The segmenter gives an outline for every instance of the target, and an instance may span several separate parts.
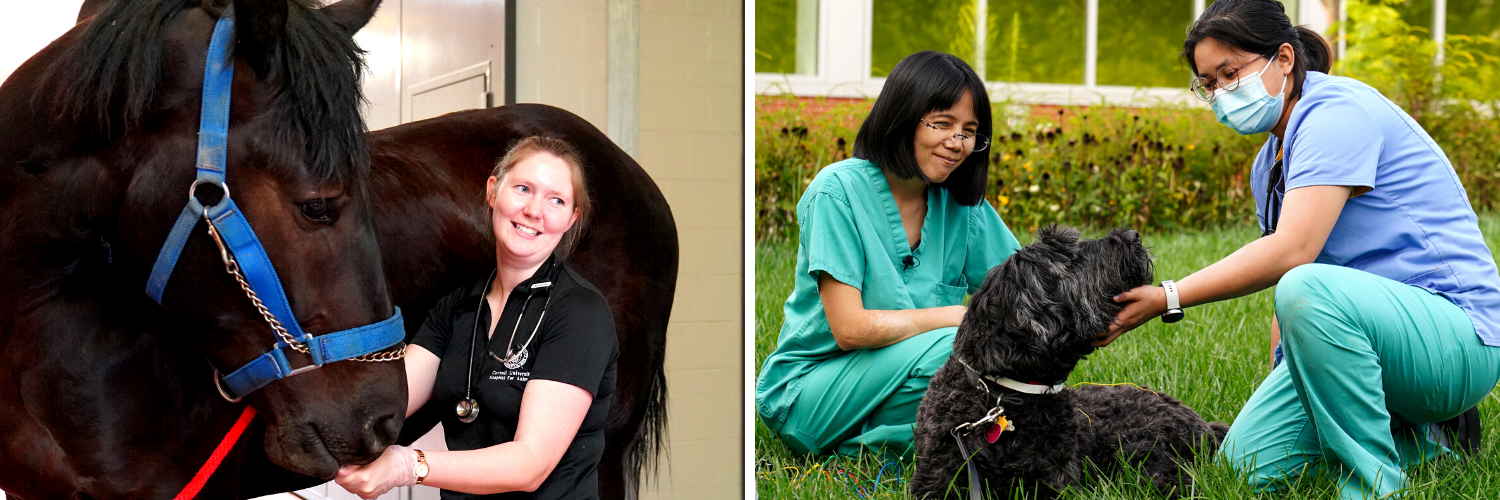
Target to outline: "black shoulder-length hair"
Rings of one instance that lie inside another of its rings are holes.
[[[1218,0],[1211,4],[1189,28],[1181,55],[1195,75],[1198,71],[1194,54],[1196,46],[1207,38],[1215,39],[1236,49],[1274,59],[1282,44],[1288,44],[1293,48],[1295,56],[1291,74],[1293,86],[1287,99],[1300,98],[1307,71],[1329,72],[1333,59],[1331,46],[1317,32],[1306,27],[1292,25],[1281,3],[1275,0]]]
[[[860,127],[855,140],[853,156],[870,161],[901,179],[919,177],[929,181],[916,163],[914,142],[919,120],[929,112],[951,108],[966,92],[970,93],[978,123],[978,132],[986,137],[993,137],[990,105],[983,81],[964,61],[953,55],[932,51],[921,51],[905,57],[893,68],[869,114]],[[970,206],[978,204],[984,198],[988,171],[988,151],[970,154],[941,185],[962,205]]]

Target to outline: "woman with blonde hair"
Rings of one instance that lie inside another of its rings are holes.
[[[442,498],[489,498],[492,493],[519,492],[502,498],[598,498],[598,467],[604,447],[605,422],[615,384],[617,342],[611,312],[602,294],[563,260],[587,221],[590,207],[579,154],[565,142],[540,136],[520,140],[497,165],[485,188],[496,245],[496,270],[440,300],[413,339],[406,358],[409,399],[407,415],[430,403],[444,410],[442,422],[449,451],[418,450],[392,445],[373,464],[343,467],[335,481],[364,498],[374,498],[395,487],[422,484],[443,488]]]

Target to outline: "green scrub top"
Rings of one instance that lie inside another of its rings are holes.
[[[868,160],[853,158],[824,167],[810,184],[798,204],[799,244],[793,292],[784,305],[784,321],[775,351],[766,358],[756,384],[756,410],[772,429],[779,429],[802,389],[801,378],[821,362],[844,353],[833,338],[818,292],[819,271],[860,290],[866,310],[899,310],[958,305],[981,285],[988,271],[1018,250],[1020,244],[988,202],[964,207],[938,185],[927,186],[928,209],[917,248],[911,248],[895,201],[881,169]]]

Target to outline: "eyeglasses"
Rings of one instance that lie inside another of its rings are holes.
[[[1221,89],[1226,92],[1236,90],[1240,84],[1239,72],[1247,66],[1263,58],[1270,59],[1265,56],[1259,56],[1244,64],[1234,68],[1222,67],[1216,72],[1216,79],[1212,80],[1202,77],[1194,77],[1190,83],[1190,89],[1200,99],[1206,102],[1213,102],[1216,98],[1216,91]]]
[[[942,134],[946,137],[943,141],[956,140],[961,144],[967,146],[972,146],[971,152],[977,152],[985,150],[989,144],[989,139],[983,135],[978,133],[966,134],[957,131],[955,127],[951,125],[938,126],[931,123],[924,119],[919,119],[920,123]]]

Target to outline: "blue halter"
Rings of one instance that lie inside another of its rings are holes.
[[[205,66],[201,121],[197,154],[197,176],[190,189],[187,204],[174,225],[152,269],[146,288],[147,294],[160,304],[164,290],[188,237],[200,219],[208,222],[211,233],[216,233],[227,265],[237,264],[251,290],[263,303],[268,322],[279,325],[311,356],[312,365],[296,369],[290,367],[285,350],[295,346],[279,336],[272,350],[223,377],[221,389],[227,399],[236,400],[272,382],[331,362],[345,360],[383,350],[404,340],[404,329],[400,309],[396,308],[392,317],[374,324],[316,336],[303,332],[296,320],[272,263],[242,212],[232,200],[225,179],[230,92],[234,63],[230,53],[234,37],[233,6],[225,9],[215,25]],[[196,187],[205,184],[217,186],[224,194],[216,205],[205,207],[195,196]]]

